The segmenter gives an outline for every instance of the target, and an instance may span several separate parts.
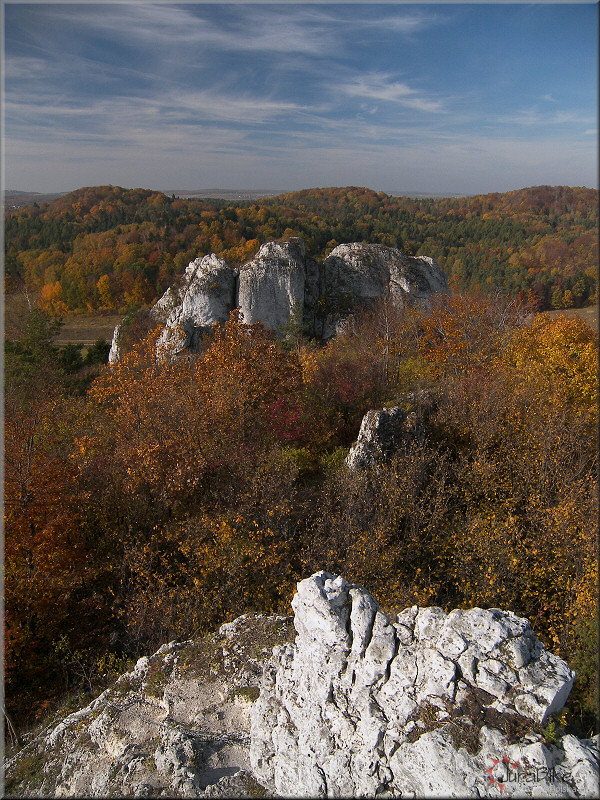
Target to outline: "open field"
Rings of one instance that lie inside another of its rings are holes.
[[[579,316],[583,319],[593,328],[598,332],[599,328],[598,317],[599,319],[599,309],[598,305],[575,309],[564,309],[542,312],[553,318],[561,315],[565,315],[570,317]]]
[[[43,194],[35,192],[27,192],[12,190],[6,190],[4,193],[4,205],[7,210],[13,210],[38,203],[38,205],[51,202],[59,197],[64,196],[66,192],[47,194]]]
[[[100,337],[110,343],[116,324],[123,318],[122,314],[108,312],[101,314],[75,315],[65,317],[59,334],[55,340],[55,344],[63,346],[70,343],[77,344],[82,344],[87,347],[95,343]],[[22,321],[29,312],[29,307],[26,296],[22,293],[13,293],[4,296],[4,319],[5,335],[9,338],[17,338],[22,327]],[[28,301],[34,306],[38,297],[31,296]]]
[[[122,318],[123,314],[111,313],[102,314],[76,315],[64,318],[61,330],[54,342],[58,345],[75,344],[92,345],[101,337],[110,343],[116,325]],[[5,296],[5,332],[8,337],[15,335],[19,317],[28,312],[27,304],[24,296],[15,294]],[[592,327],[598,332],[599,328],[599,307],[595,305],[584,308],[546,311],[541,313],[554,317],[563,314],[567,316],[580,316]]]
[[[100,337],[111,343],[115,326],[121,320],[123,315],[117,314],[111,314],[105,316],[97,315],[69,317],[65,319],[59,335],[55,340],[55,344],[62,345],[70,343],[88,346],[94,344]]]
[[[104,338],[107,342],[111,342],[115,325],[122,319],[122,315],[116,314],[102,315],[79,316],[66,318],[60,333],[56,340],[56,344],[79,343],[86,345],[92,344],[99,338]],[[543,312],[551,317],[555,317],[563,314],[567,316],[579,316],[598,332],[599,328],[599,310],[597,305],[576,309],[555,310]]]

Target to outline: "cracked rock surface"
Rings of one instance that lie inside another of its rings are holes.
[[[575,675],[565,662],[545,650],[524,618],[496,609],[454,610],[448,614],[440,608],[409,608],[390,621],[366,590],[323,571],[299,583],[292,605],[295,613],[296,642],[277,647],[265,669],[260,697],[252,709],[251,764],[255,777],[273,793],[286,797],[327,796],[500,796],[596,796],[598,780],[598,742],[565,737],[554,747],[544,744],[539,727],[566,703]]]
[[[203,335],[216,322],[225,322],[233,309],[239,308],[242,321],[248,324],[258,322],[279,333],[293,315],[298,314],[308,335],[329,339],[343,327],[343,322],[356,308],[380,298],[389,297],[395,305],[401,306],[407,303],[427,304],[433,293],[448,293],[448,279],[434,260],[426,256],[411,257],[394,248],[376,244],[353,243],[338,245],[321,264],[307,256],[304,243],[299,237],[292,237],[286,242],[265,242],[251,261],[233,267],[213,253],[190,262],[182,278],[165,292],[149,311],[151,319],[164,326],[158,344],[158,350],[173,356],[186,349],[196,350]],[[124,325],[120,322],[115,328],[108,362],[113,363],[121,358],[120,343]]]
[[[119,677],[113,686],[88,705],[45,729],[6,763],[6,797],[245,797],[265,794],[249,771],[249,709],[257,696],[263,663],[275,643],[289,639],[291,620],[286,616],[244,615],[203,640],[167,644],[150,657],[140,658],[132,671]]]
[[[366,590],[324,571],[300,582],[292,604],[295,618],[249,614],[221,626],[217,633],[195,641],[169,643],[135,665],[89,705],[49,725],[6,762],[6,797],[598,797],[598,738],[583,741],[567,734],[550,746],[542,736],[542,725],[565,703],[575,676],[566,663],[544,649],[526,620],[497,609],[445,610],[412,606],[390,620]]]

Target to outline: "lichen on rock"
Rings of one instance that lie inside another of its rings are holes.
[[[597,741],[578,742],[578,754],[569,755],[570,739],[554,747],[545,745],[540,726],[566,702],[575,675],[565,662],[544,649],[526,620],[497,609],[456,610],[448,613],[439,608],[409,608],[390,621],[366,591],[324,571],[300,582],[293,603],[297,636],[294,644],[276,648],[265,670],[261,694],[252,711],[251,762],[255,776],[274,794],[287,797],[320,796],[481,796],[502,785],[518,796],[595,796],[589,792],[598,776]],[[546,772],[537,771],[537,786],[531,779],[534,768],[544,762]],[[511,756],[508,766],[502,760],[507,752]]]

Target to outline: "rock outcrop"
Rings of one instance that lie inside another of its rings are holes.
[[[375,244],[339,244],[323,262],[321,281],[321,296],[333,311],[324,318],[320,337],[327,339],[334,335],[341,319],[355,307],[388,295],[396,305],[401,306],[405,303],[428,303],[431,294],[448,293],[448,280],[434,260],[426,256],[412,257],[394,248]]]
[[[553,747],[544,743],[539,727],[566,702],[575,676],[565,662],[543,649],[526,620],[496,609],[445,612],[439,608],[408,608],[391,622],[367,591],[323,571],[300,583],[292,604],[295,614],[296,642],[276,648],[265,670],[260,696],[252,711],[251,764],[255,776],[269,791],[286,797],[431,796],[456,797],[508,794],[523,796],[594,796],[598,782],[597,741],[582,742],[569,735]]]
[[[255,258],[239,268],[239,287],[237,304],[240,308],[242,321],[248,325],[258,321],[274,331],[280,331],[287,322],[295,308],[303,308],[306,279],[306,257],[304,244],[299,238],[284,242],[269,242],[261,247]]]
[[[423,440],[425,432],[425,421],[433,405],[433,400],[430,394],[425,391],[406,393],[397,398],[397,402],[402,404],[387,408],[369,410],[363,417],[356,442],[352,445],[344,463],[351,470],[373,467],[389,461],[398,451],[403,446]]]
[[[121,676],[114,685],[85,707],[50,725],[6,763],[5,797],[238,797],[259,796],[264,791],[250,773],[249,750],[249,709],[258,695],[263,663],[272,651],[273,645],[291,639],[291,618],[256,614],[243,616],[221,627],[218,633],[201,640],[166,644],[150,657],[140,658],[132,671]]]
[[[362,420],[357,440],[352,446],[344,462],[347,467],[354,470],[366,467],[370,467],[388,461],[398,449],[405,436],[410,423],[407,419],[407,415],[400,407],[394,407],[390,409],[371,410],[366,413]]]
[[[448,293],[448,280],[433,259],[421,256],[411,257],[391,247],[356,243],[340,245],[320,264],[306,256],[304,243],[297,237],[285,242],[269,242],[263,245],[253,259],[237,268],[231,268],[223,259],[211,254],[190,263],[178,287],[171,287],[150,310],[151,319],[166,325],[158,345],[175,353],[187,348],[195,349],[202,334],[216,322],[226,322],[232,309],[240,307],[242,321],[248,324],[259,322],[280,333],[293,313],[299,315],[309,335],[324,339],[331,338],[352,311],[379,298],[390,297],[397,306],[407,303],[427,303],[433,293]],[[123,326],[117,325],[108,361],[112,363],[120,358],[119,339]]]
[[[575,678],[567,664],[544,649],[526,620],[499,609],[453,610],[411,607],[389,620],[368,591],[321,571],[300,583],[292,604],[295,618],[246,614],[202,640],[167,644],[152,656],[139,659],[135,667],[89,705],[49,725],[6,763],[6,797],[197,797],[442,796],[597,797],[598,782],[598,738],[582,741],[568,734],[549,744],[540,730],[551,714],[561,710]]]
[[[192,261],[188,266],[181,285],[178,290],[169,289],[151,310],[152,317],[158,321],[164,321],[164,329],[156,346],[175,354],[186,348],[195,349],[202,334],[216,322],[226,320],[236,304],[236,274],[225,261],[213,254]]]

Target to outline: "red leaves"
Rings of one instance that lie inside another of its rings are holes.
[[[268,409],[269,424],[274,433],[275,437],[280,441],[287,442],[301,442],[305,439],[306,433],[306,426],[303,420],[303,409],[299,402],[291,403],[284,398],[279,398],[271,403]]]

